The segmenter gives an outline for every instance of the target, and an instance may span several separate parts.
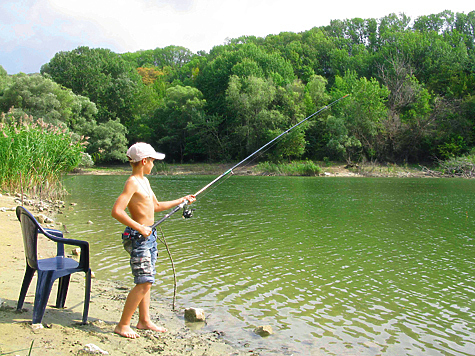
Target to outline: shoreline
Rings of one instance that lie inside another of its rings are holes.
[[[141,337],[137,339],[128,339],[115,334],[113,330],[120,317],[125,299],[131,286],[116,282],[92,279],[90,310],[87,325],[80,325],[84,298],[84,273],[76,273],[72,275],[64,310],[52,307],[56,299],[57,281],[53,287],[43,321],[43,328],[34,328],[31,323],[34,295],[36,283],[36,274],[31,283],[24,304],[25,311],[17,312],[16,305],[25,268],[25,260],[20,225],[13,210],[0,211],[0,223],[3,229],[0,240],[5,249],[3,260],[0,264],[0,346],[0,354],[27,355],[32,344],[32,355],[48,354],[53,355],[88,354],[84,350],[87,344],[93,344],[110,355],[130,355],[134,354],[147,355],[157,354],[172,355],[204,355],[213,356],[232,355],[236,356],[253,354],[248,351],[236,350],[223,339],[220,332],[202,333],[193,330],[186,325],[183,316],[184,310],[173,312],[166,302],[151,300],[150,312],[155,323],[168,329],[167,333],[137,330]],[[39,235],[39,255],[43,258],[55,256],[56,244]],[[12,209],[17,206],[13,197],[0,195],[0,208]],[[71,253],[72,246],[65,246],[66,254]],[[137,315],[134,315],[132,326],[137,323]]]
[[[389,164],[385,165],[374,165],[370,164],[350,167],[344,164],[334,164],[326,166],[321,166],[323,173],[315,177],[398,177],[405,178],[409,177],[418,178],[442,178],[457,177],[453,175],[445,175],[435,171],[431,170],[424,166],[419,166],[419,168],[398,166]],[[150,175],[211,175],[218,176],[230,168],[231,164],[215,164],[193,163],[191,164],[156,164],[154,169]],[[127,175],[131,173],[131,169],[128,163],[120,165],[106,166],[100,166],[89,168],[78,168],[67,175]],[[275,174],[257,173],[253,172],[255,165],[244,168],[232,173],[236,175],[257,176],[275,176]]]

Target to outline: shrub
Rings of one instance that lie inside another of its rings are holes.
[[[475,154],[471,154],[469,155],[461,156],[448,159],[449,160],[439,162],[439,166],[442,171],[442,173],[452,175],[468,177],[475,177]]]
[[[323,171],[320,166],[316,165],[313,161],[306,160],[308,161],[297,161],[289,163],[283,164],[278,164],[270,162],[264,162],[260,163],[254,168],[254,172],[258,174],[271,175],[301,176],[315,176],[321,174]]]

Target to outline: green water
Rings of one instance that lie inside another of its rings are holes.
[[[199,195],[193,219],[183,220],[178,213],[162,225],[176,265],[178,284],[178,307],[193,306],[204,308],[209,318],[205,331],[219,330],[226,332],[226,339],[244,350],[253,350],[265,355],[475,355],[475,256],[473,232],[475,227],[475,181],[455,179],[325,178],[289,177],[251,177],[233,176],[210,192]],[[110,217],[110,210],[125,181],[126,176],[69,176],[64,182],[71,194],[66,200],[79,204],[69,210],[62,219],[70,232],[69,237],[87,239],[91,243],[92,265],[98,278],[121,280],[132,284],[127,257],[119,241],[123,227]],[[197,191],[214,178],[209,176],[175,177],[150,176],[150,182],[159,200],[168,200]],[[156,284],[153,289],[154,297],[170,301],[173,294],[173,276],[166,251],[162,248],[159,253]],[[253,333],[254,326],[271,324],[276,334],[262,339]]]

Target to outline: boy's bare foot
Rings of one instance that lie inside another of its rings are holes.
[[[163,333],[168,331],[166,328],[160,327],[151,322],[139,322],[136,327],[141,330],[150,330]]]
[[[115,333],[124,337],[128,338],[135,339],[140,337],[141,336],[134,331],[133,331],[130,326],[123,326],[117,325],[114,330],[114,334]]]

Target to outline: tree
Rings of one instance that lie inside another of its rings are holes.
[[[122,125],[118,119],[114,120],[110,120],[105,123],[101,123],[95,127],[91,133],[90,141],[91,141],[90,147],[88,147],[88,152],[93,152],[92,155],[94,162],[115,162],[113,161],[124,162],[127,160],[125,154],[127,150],[127,146],[128,142],[126,138],[126,128]]]
[[[86,151],[96,159],[104,162],[110,159],[124,161],[123,153],[127,144],[125,127],[117,121],[97,124],[95,118],[97,114],[97,106],[86,97],[74,94],[71,90],[63,87],[43,75],[28,75],[21,73],[11,77],[11,83],[0,97],[0,111],[9,112],[17,117],[30,116],[36,119],[42,119],[47,123],[68,128],[76,137],[89,137],[89,144]]]
[[[357,78],[356,73],[347,71],[344,77],[336,76],[335,85],[330,89],[334,100],[350,93],[350,97],[346,99],[334,108],[335,117],[344,119],[344,124],[348,131],[348,137],[353,137],[360,142],[364,153],[369,158],[376,158],[377,152],[376,138],[382,127],[382,123],[387,117],[387,109],[385,105],[389,92],[386,86],[381,86],[376,79],[372,78],[369,80],[364,77]]]
[[[362,145],[360,141],[354,135],[350,135],[346,126],[344,118],[341,117],[337,118],[333,116],[329,116],[326,121],[326,130],[327,130],[329,139],[326,146],[326,157],[339,161],[344,160],[349,164],[351,163],[353,158],[359,159]]]
[[[260,78],[271,78],[276,85],[285,86],[293,81],[295,77],[292,66],[277,53],[269,53],[252,43],[235,45],[228,45],[218,49],[213,49],[215,57],[209,61],[202,71],[196,82],[197,87],[204,95],[208,104],[208,111],[220,115],[227,116],[226,90],[228,89],[230,78],[234,75],[245,77],[250,75]]]
[[[3,93],[7,86],[9,82],[9,78],[6,70],[0,65],[0,95],[3,95]]]
[[[83,120],[91,120],[97,112],[95,105],[86,98],[81,96],[76,95],[70,90],[63,87],[51,80],[41,75],[28,75],[21,73],[12,76],[9,85],[0,97],[0,110],[6,112],[13,108],[13,114],[18,117],[26,115],[44,119],[48,123],[56,125],[61,122],[72,128],[73,124]]]
[[[201,122],[203,120],[205,101],[202,94],[198,89],[187,86],[174,86],[167,89],[165,99],[165,106],[156,110],[151,124],[154,129],[154,135],[151,139],[155,141],[168,156],[175,160],[182,162],[187,158],[193,159],[196,152],[193,146],[189,144],[190,136],[190,128],[197,128],[192,125],[197,121]]]
[[[266,132],[273,124],[272,120],[273,116],[271,112],[271,104],[276,95],[276,88],[273,81],[255,77],[240,78],[234,75],[230,79],[229,86],[226,92],[226,100],[230,110],[235,113],[236,121],[235,125],[232,130],[236,148],[240,146],[239,155],[246,155],[254,151],[261,146]]]
[[[49,76],[58,83],[72,90],[75,94],[85,96],[95,103],[98,109],[97,119],[100,123],[119,118],[122,123],[126,125],[133,116],[134,100],[141,84],[141,78],[135,69],[117,54],[107,49],[91,49],[84,46],[68,52],[58,52],[51,60],[41,68],[41,73]]]

